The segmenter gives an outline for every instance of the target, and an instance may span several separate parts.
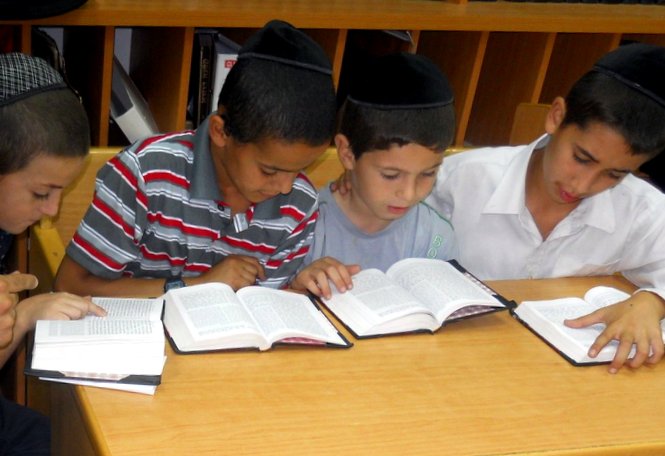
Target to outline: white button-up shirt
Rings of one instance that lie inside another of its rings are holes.
[[[525,183],[527,166],[532,152],[546,144],[549,137],[543,136],[528,146],[485,148],[464,152],[445,158],[432,193],[426,201],[452,222],[458,239],[460,263],[482,280],[600,275],[618,272],[642,289],[655,292],[665,299],[665,194],[639,178],[629,174],[616,186],[584,200],[543,239],[525,203]]]

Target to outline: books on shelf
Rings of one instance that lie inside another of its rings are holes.
[[[189,108],[193,126],[197,127],[210,114],[216,111],[220,91],[228,73],[236,61],[240,46],[214,29],[196,29],[190,79],[190,104]]]
[[[165,359],[165,339],[161,316],[163,305],[163,299],[93,298],[93,302],[107,310],[107,316],[99,317],[90,315],[80,320],[39,320],[35,330],[33,349],[27,363],[26,374],[53,381],[82,384],[128,390],[136,389],[150,394],[160,382]]]
[[[326,307],[358,338],[422,331],[433,332],[450,322],[509,308],[514,304],[492,290],[454,261],[447,262],[442,260],[413,258],[402,260],[394,264],[384,273],[377,269],[366,269],[353,276],[353,288],[343,293],[334,290],[331,299],[321,299]]]
[[[114,57],[113,64],[111,108],[111,116],[128,140],[132,143],[140,139],[156,134],[158,131],[158,127],[147,103],[129,76],[116,57]]]
[[[236,292],[228,285],[221,283],[208,283],[168,291],[164,298],[164,325],[174,350],[181,353],[239,349],[250,349],[267,350],[277,344],[300,344],[344,348],[352,346],[330,321],[316,304],[306,295],[288,291],[255,286],[245,287]]]
[[[212,92],[212,75],[214,48],[214,36],[212,32],[208,30],[197,30],[195,34],[190,77],[190,114],[194,129],[200,124],[210,112]]]
[[[594,359],[588,356],[588,350],[604,329],[604,325],[598,324],[583,328],[572,328],[565,326],[564,320],[571,319],[586,315],[598,309],[627,299],[630,295],[613,287],[598,286],[590,289],[585,293],[584,298],[574,297],[567,297],[549,300],[525,301],[512,310],[513,315],[528,328],[553,348],[573,365],[589,365],[607,363],[611,362],[618,346],[618,341],[612,341],[601,350]],[[665,339],[665,322],[662,322],[663,335]],[[634,355],[634,345],[629,357]]]
[[[209,113],[216,112],[220,93],[223,85],[230,70],[236,62],[240,45],[231,40],[220,33],[214,34],[215,51],[213,76],[212,101]]]

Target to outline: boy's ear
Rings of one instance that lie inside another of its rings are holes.
[[[223,118],[218,114],[214,114],[209,117],[208,130],[208,134],[212,144],[218,147],[225,147],[228,139],[228,136],[225,131],[225,122]]]
[[[562,122],[565,116],[566,112],[566,104],[564,98],[560,97],[556,97],[553,102],[546,116],[545,121],[545,130],[548,134],[552,134],[558,129]]]
[[[348,138],[342,134],[338,134],[334,136],[334,141],[337,149],[338,157],[341,163],[345,170],[353,170],[355,163],[355,157],[349,143]]]

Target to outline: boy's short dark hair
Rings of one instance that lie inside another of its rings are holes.
[[[329,143],[334,133],[336,109],[335,92],[329,59],[319,45],[303,32],[282,21],[271,21],[248,41],[239,52],[238,60],[229,73],[221,90],[218,109],[225,122],[226,133],[241,143],[257,142],[264,139],[273,139],[291,142],[302,142],[314,146]]]
[[[85,157],[89,151],[90,139],[88,119],[84,109],[76,95],[67,87],[58,73],[41,59],[17,53],[0,55],[0,175],[16,172],[28,165],[36,156],[44,154],[65,157]]]
[[[455,118],[454,107],[450,105],[433,108],[390,110],[373,108],[368,106],[358,105],[347,100],[341,108],[339,132],[346,136],[355,157],[359,158],[363,153],[373,150],[385,150],[395,145],[402,146],[412,143],[420,145],[438,152],[443,152],[453,141],[455,126]]]
[[[367,62],[366,66],[359,71],[352,81],[349,94],[340,111],[339,132],[346,136],[356,159],[369,150],[385,150],[394,145],[400,146],[415,143],[440,153],[452,143],[455,129],[455,116],[453,102],[453,93],[446,78],[433,62],[423,56],[406,53],[397,53],[382,56]]]
[[[601,58],[594,67],[576,82],[566,97],[566,112],[562,125],[576,125],[582,129],[595,122],[609,126],[623,136],[634,154],[658,155],[665,147],[665,100],[661,97],[665,90],[665,48],[658,46],[638,43],[623,46]]]

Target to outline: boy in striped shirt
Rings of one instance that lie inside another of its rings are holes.
[[[301,170],[314,161],[329,145],[334,131],[335,99],[330,62],[321,47],[302,32],[282,21],[271,21],[243,46],[220,94],[218,110],[194,131],[164,134],[138,141],[116,156],[99,172],[93,201],[68,247],[55,282],[55,288],[83,295],[158,295],[171,287],[218,281],[224,282],[237,289],[254,283],[276,288],[286,287],[308,251],[317,215],[316,191]]]

